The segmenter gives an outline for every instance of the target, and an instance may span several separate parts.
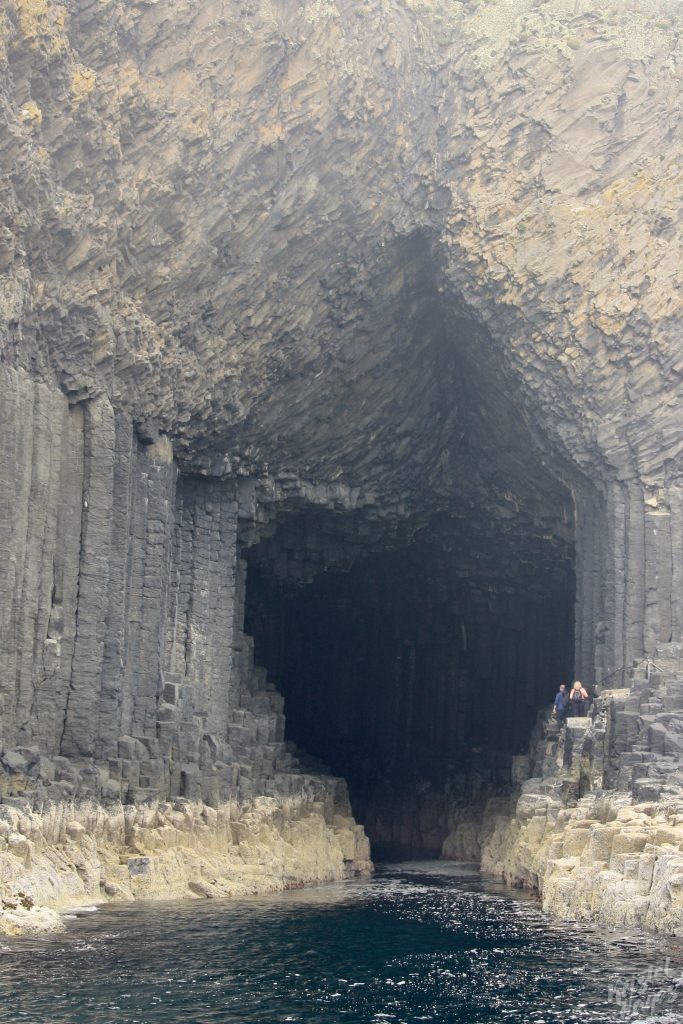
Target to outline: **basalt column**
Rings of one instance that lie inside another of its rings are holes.
[[[35,746],[43,755],[104,759],[117,756],[117,738],[133,733],[153,741],[162,644],[165,627],[170,533],[173,520],[175,473],[169,442],[141,443],[129,418],[116,413],[104,397],[71,405],[58,390],[30,380],[20,369],[3,374],[2,493],[5,501],[2,586],[3,736],[5,750]]]
[[[162,437],[145,437],[103,397],[71,403],[59,390],[33,380],[22,370],[5,370],[2,377],[1,442],[3,561],[0,587],[2,679],[2,750],[12,764],[24,767],[42,757],[48,782],[57,758],[63,793],[72,794],[76,767],[98,766],[81,782],[87,791],[131,801],[180,793],[216,800],[238,793],[248,798],[260,780],[248,781],[260,748],[240,750],[244,778],[240,789],[227,744],[235,714],[251,681],[249,641],[241,641],[243,604],[237,576],[238,484],[178,476],[169,442]],[[277,694],[256,711],[240,710],[261,724],[263,739],[275,739],[279,709]]]
[[[683,581],[680,567],[683,548],[683,528],[681,524],[681,486],[674,481],[666,486],[645,487],[639,479],[625,481],[615,480],[590,486],[579,484],[574,490],[577,514],[577,534],[576,676],[591,684],[614,687],[623,684],[633,664],[646,656],[653,658],[658,647],[681,636],[683,631]]]

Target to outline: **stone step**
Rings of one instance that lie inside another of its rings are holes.
[[[664,703],[661,697],[655,697],[653,696],[641,704],[641,715],[653,715],[664,708]]]
[[[653,802],[659,800],[662,792],[662,785],[653,781],[648,779],[644,779],[633,783],[632,788],[632,793],[633,797],[636,802]]]

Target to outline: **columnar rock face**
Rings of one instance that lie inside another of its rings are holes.
[[[485,870],[494,872],[512,884],[540,890],[545,909],[571,920],[596,921],[612,928],[636,926],[683,936],[683,737],[680,726],[680,705],[683,686],[682,645],[669,644],[658,647],[655,665],[650,659],[630,672],[628,688],[604,690],[588,717],[571,718],[560,728],[557,721],[541,714],[529,755],[516,760],[517,787],[511,799],[491,798],[478,814],[456,810],[443,852],[450,857],[477,857]]]
[[[601,9],[573,0],[443,4],[305,0],[300,5],[178,0],[8,0],[0,14],[0,169],[0,737],[3,799],[27,814],[48,801],[239,807],[263,798],[323,816],[328,830],[349,813],[338,784],[294,748],[292,740],[348,777],[356,806],[378,844],[438,850],[446,832],[449,794],[471,799],[510,782],[509,757],[524,751],[533,714],[574,670],[588,685],[624,683],[632,663],[683,635],[683,450],[680,325],[680,24],[674,4],[655,2]],[[427,791],[435,809],[417,822]],[[368,859],[345,846],[350,864]]]

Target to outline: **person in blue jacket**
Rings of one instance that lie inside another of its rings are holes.
[[[565,684],[560,684],[559,689],[554,702],[554,714],[560,726],[564,725],[568,716],[569,706],[569,696],[566,690]]]

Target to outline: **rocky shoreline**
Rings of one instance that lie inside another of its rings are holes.
[[[246,806],[228,802],[216,808],[182,799],[138,805],[57,802],[37,809],[0,805],[0,934],[12,935],[64,929],[63,913],[88,904],[111,901],[227,897],[273,892],[372,872],[368,842],[361,827],[354,822],[347,807],[333,800],[321,801],[303,797],[258,797]]]
[[[454,807],[442,857],[479,861],[483,872],[501,878],[506,884],[539,892],[544,910],[560,919],[683,936],[683,775],[680,715],[675,711],[682,682],[682,645],[660,646],[655,662],[641,662],[631,673],[629,687],[600,692],[587,719],[570,719],[562,729],[545,713],[540,714],[528,755],[513,759],[515,786],[511,797],[496,796],[476,806]],[[48,797],[49,790],[15,771],[12,777],[13,794],[0,807],[0,933],[9,935],[63,929],[63,913],[90,903],[118,900],[230,897],[275,891],[371,873],[369,840],[353,818],[344,783],[324,776],[296,775],[298,795],[260,796],[247,803],[227,802],[215,807],[182,798],[134,804]]]
[[[683,683],[681,673],[681,644],[660,646],[654,663],[643,662],[632,671],[629,688],[603,691],[595,701],[589,718],[570,719],[562,730],[545,714],[540,715],[529,757],[516,758],[512,769],[519,783],[511,799],[489,799],[478,811],[456,814],[442,853],[449,858],[479,859],[483,871],[503,879],[507,884],[539,892],[545,911],[565,920],[594,923],[611,928],[631,927],[683,937],[683,772],[681,715],[676,709]]]

